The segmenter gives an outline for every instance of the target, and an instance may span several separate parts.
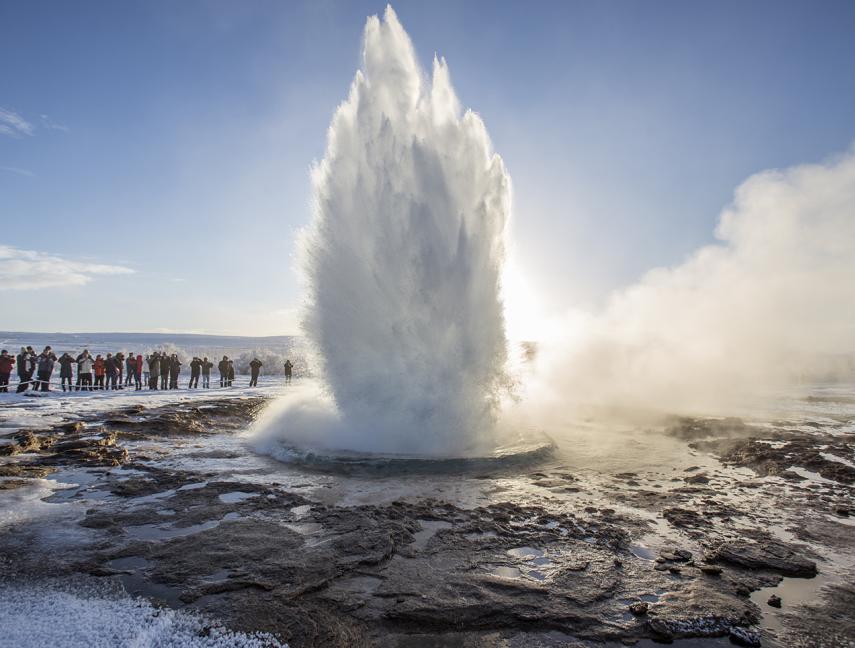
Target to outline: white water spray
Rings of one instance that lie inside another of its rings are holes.
[[[347,100],[338,107],[329,129],[326,155],[313,172],[314,221],[301,240],[300,264],[306,278],[308,303],[303,323],[305,334],[318,352],[321,374],[333,398],[319,405],[317,393],[298,402],[291,398],[264,426],[274,425],[285,438],[330,448],[373,452],[447,455],[470,451],[489,442],[497,414],[498,394],[505,382],[506,341],[500,283],[504,252],[504,233],[510,210],[510,180],[500,157],[494,153],[482,120],[472,111],[461,112],[444,59],[435,59],[430,80],[419,64],[411,42],[390,6],[382,19],[369,17],[364,32],[363,70],[357,72]]]

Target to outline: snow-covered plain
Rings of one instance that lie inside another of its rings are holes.
[[[133,387],[112,391],[62,391],[55,386],[48,392],[29,391],[21,393],[0,393],[0,443],[11,434],[22,428],[42,428],[93,416],[127,407],[141,405],[147,408],[154,408],[170,404],[218,399],[230,399],[244,397],[275,397],[285,392],[290,386],[286,387],[283,376],[261,376],[258,387],[249,387],[249,376],[237,376],[231,387],[220,388],[218,380],[212,379],[210,389],[187,389],[186,385],[177,390],[147,390],[135,391]]]

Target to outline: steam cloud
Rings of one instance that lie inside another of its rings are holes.
[[[855,150],[827,162],[757,173],[737,188],[733,203],[721,214],[715,234],[721,243],[701,248],[679,266],[651,270],[635,285],[614,294],[605,311],[597,315],[572,314],[562,323],[562,335],[541,346],[534,383],[528,393],[536,400],[548,393],[555,404],[566,401],[678,411],[726,412],[728,407],[762,393],[828,374],[855,373],[855,179]]]

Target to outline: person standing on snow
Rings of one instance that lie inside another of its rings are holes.
[[[26,347],[21,347],[21,352],[16,356],[17,371],[19,382],[16,392],[19,393],[26,391],[32,377],[30,352]]]
[[[161,356],[160,369],[160,390],[166,390],[169,386],[169,382],[170,366],[171,364],[169,356],[164,352]]]
[[[134,379],[136,371],[136,356],[130,351],[127,358],[125,361],[125,366],[126,372],[124,384],[129,387]]]
[[[43,393],[49,391],[49,385],[52,373],[57,359],[50,346],[47,346],[37,358],[38,385]]]
[[[264,364],[255,357],[250,363],[251,373],[251,378],[249,386],[252,387],[257,386],[260,369]]]
[[[232,362],[231,358],[228,362],[228,386],[231,387],[235,376],[235,372],[233,360]]]
[[[220,387],[226,387],[228,382],[229,362],[228,357],[224,355],[222,359],[218,364],[218,368],[220,375]]]
[[[102,356],[99,353],[96,357],[92,367],[94,371],[94,389],[99,390],[105,390],[105,384],[106,364]],[[79,374],[79,379],[82,375],[82,367]],[[79,368],[83,364],[79,363]]]
[[[0,392],[7,393],[12,368],[16,361],[14,357],[9,354],[7,350],[3,349],[0,353]]]
[[[204,357],[202,361],[201,368],[203,387],[207,389],[210,388],[210,374],[213,363],[209,361],[207,357]]]
[[[76,360],[68,353],[66,352],[59,358],[58,362],[60,365],[60,372],[61,386],[63,391],[66,391],[66,382],[67,384],[67,390],[72,392],[72,376],[73,378],[72,366]]]
[[[202,362],[198,357],[193,357],[193,358],[190,364],[191,374],[189,385],[188,387],[189,389],[198,388],[198,383],[201,370]]]
[[[178,358],[177,354],[172,354],[169,364],[170,389],[178,389],[178,378],[180,371],[181,364]]]
[[[135,390],[137,391],[141,390],[141,382],[144,364],[143,357],[141,354],[137,354],[135,359],[134,368],[134,376]]]
[[[92,374],[94,362],[89,354],[88,350],[85,349],[78,364],[78,376],[80,383],[80,389],[90,391],[92,390]],[[102,386],[103,384],[103,372],[102,374]]]
[[[292,371],[293,365],[290,360],[291,359],[286,359],[284,366],[285,380],[286,384],[290,383],[292,378]]]
[[[149,384],[149,390],[157,390],[158,386],[158,381],[160,374],[160,367],[161,359],[159,354],[156,350],[148,357],[149,377],[150,375]]]

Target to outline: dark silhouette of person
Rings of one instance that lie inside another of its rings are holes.
[[[170,357],[165,353],[163,353],[161,358],[160,367],[160,390],[166,390],[169,386],[169,379],[171,363]]]
[[[207,357],[202,358],[201,370],[202,374],[203,388],[210,388],[210,376],[211,368],[214,366],[212,362],[209,361]]]
[[[230,358],[228,361],[228,386],[231,387],[233,383],[235,376],[235,371],[233,362]]]
[[[188,389],[198,388],[199,377],[201,372],[202,361],[198,357],[194,357],[190,363],[191,375],[189,384]]]
[[[73,391],[72,382],[73,372],[72,367],[75,362],[74,358],[66,351],[59,359],[58,362],[60,366],[60,375],[62,391],[66,391],[66,383],[68,391]]]
[[[229,360],[227,356],[223,356],[222,360],[218,364],[218,368],[220,375],[220,386],[225,387],[227,386],[229,370]]]
[[[16,392],[19,393],[26,391],[31,381],[33,372],[32,367],[32,357],[33,353],[31,347],[21,347],[21,351],[16,357],[17,372],[19,380],[18,386]]]
[[[53,352],[51,347],[47,346],[37,358],[37,368],[38,384],[42,392],[48,392],[50,381],[55,365],[57,358]]]
[[[286,359],[284,366],[285,380],[286,384],[290,383],[292,378],[292,373],[293,365],[290,360],[291,359]]]
[[[106,375],[106,385],[105,389],[110,390],[117,390],[118,366],[121,362],[109,352],[104,362]]]
[[[158,386],[158,381],[160,374],[160,367],[161,359],[159,353],[155,351],[150,355],[148,356],[147,360],[149,368],[149,390],[157,390]]]
[[[169,362],[169,376],[170,382],[169,389],[178,389],[178,376],[179,378],[181,364],[176,353],[172,355]]]
[[[250,363],[251,373],[251,377],[249,385],[251,387],[257,386],[260,369],[264,364],[255,357]]]

